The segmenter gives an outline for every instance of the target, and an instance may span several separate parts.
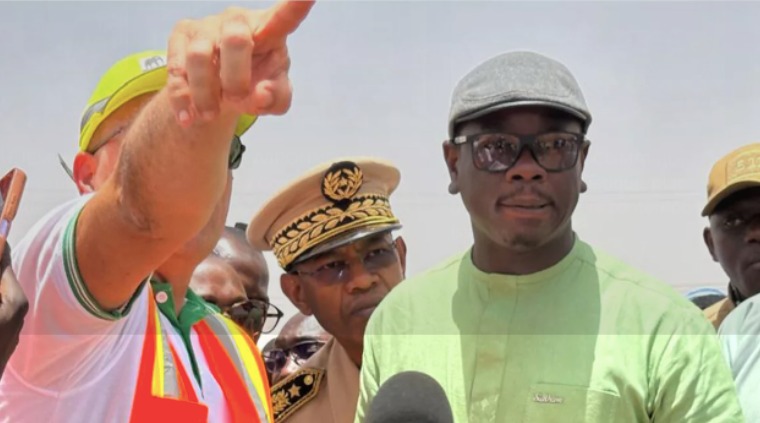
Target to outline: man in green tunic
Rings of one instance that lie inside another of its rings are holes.
[[[575,78],[563,64],[535,53],[517,52],[493,57],[470,72],[454,89],[449,122],[449,139],[442,146],[450,177],[449,192],[460,195],[470,216],[474,241],[473,247],[400,285],[386,297],[370,319],[366,332],[357,420],[362,422],[381,384],[398,372],[412,370],[427,373],[443,385],[457,423],[510,422],[652,422],[664,423],[744,422],[730,374],[711,326],[694,306],[668,286],[582,242],[572,228],[571,218],[581,192],[587,188],[581,177],[590,144],[585,135],[592,118]]]

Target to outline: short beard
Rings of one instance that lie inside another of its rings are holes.
[[[538,239],[532,237],[528,237],[523,235],[517,235],[510,238],[504,240],[504,244],[515,250],[523,252],[528,252],[534,250],[540,246],[541,244]]]

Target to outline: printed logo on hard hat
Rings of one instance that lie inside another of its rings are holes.
[[[148,71],[166,66],[167,63],[166,56],[162,55],[158,55],[140,59],[140,65],[143,72],[147,72]]]
[[[328,169],[323,177],[321,191],[325,198],[344,210],[350,203],[361,187],[363,182],[363,173],[360,167],[356,163],[348,161],[344,161],[335,163]]]

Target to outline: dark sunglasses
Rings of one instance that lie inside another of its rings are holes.
[[[282,349],[276,348],[263,353],[263,357],[267,371],[271,374],[276,374],[286,366],[289,357],[300,366],[320,349],[324,346],[325,342],[313,340],[299,342],[287,349]]]
[[[472,147],[473,163],[477,169],[490,172],[503,172],[513,167],[525,149],[529,150],[536,163],[548,172],[560,172],[574,167],[577,162],[585,141],[585,135],[578,133],[556,131],[532,135],[518,135],[506,133],[485,133],[455,137],[450,142],[455,145],[470,143]]]
[[[258,333],[269,333],[273,331],[284,314],[279,308],[265,301],[254,299],[247,299],[249,300],[237,303],[227,308],[222,311],[225,315],[242,327],[251,334]]]
[[[341,260],[335,260],[324,264],[312,271],[292,269],[289,273],[313,278],[322,284],[341,284],[347,282],[351,276],[351,261]],[[375,273],[397,262],[398,257],[395,251],[396,245],[393,241],[381,246],[374,246],[364,254],[361,260],[365,270],[370,273]]]
[[[240,139],[236,134],[233,137],[228,160],[229,169],[233,170],[238,168],[241,164],[243,155],[247,148],[242,143]]]

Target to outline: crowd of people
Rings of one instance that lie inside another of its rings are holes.
[[[265,10],[229,9],[221,14],[178,23],[170,36],[168,51],[137,52],[113,64],[98,81],[84,112],[72,177],[81,195],[47,213],[17,244],[5,249],[0,266],[0,422],[382,422],[380,401],[385,383],[404,372],[422,372],[440,385],[448,403],[440,409],[419,412],[420,421],[437,421],[442,408],[455,422],[760,422],[754,388],[760,385],[760,154],[760,144],[746,145],[717,160],[707,179],[705,246],[727,275],[727,290],[701,289],[683,296],[666,284],[585,243],[572,226],[573,213],[588,185],[583,172],[591,143],[586,137],[593,116],[571,71],[554,59],[532,52],[508,52],[488,59],[467,73],[454,88],[442,153],[449,175],[448,192],[462,197],[474,243],[439,265],[413,276],[406,273],[407,247],[399,232],[403,224],[390,205],[403,172],[387,160],[371,156],[334,158],[300,174],[252,213],[250,222],[226,226],[234,173],[247,149],[240,138],[264,116],[286,114],[293,99],[287,38],[310,13],[311,1],[282,1]],[[281,291],[300,313],[283,322],[285,304],[272,304],[265,252],[272,252],[279,266]],[[259,336],[277,330],[280,334],[259,350]]]

